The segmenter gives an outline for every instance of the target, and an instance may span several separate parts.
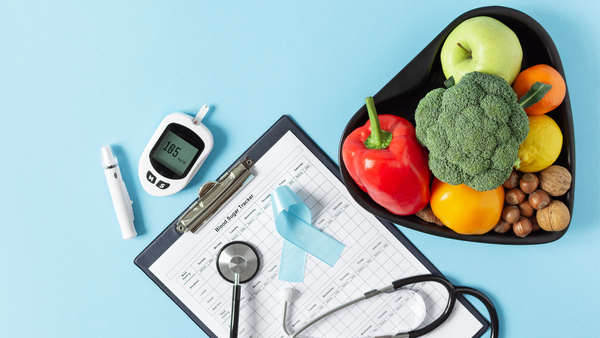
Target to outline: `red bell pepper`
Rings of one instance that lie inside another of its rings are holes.
[[[404,118],[392,115],[381,115],[378,119],[373,99],[371,96],[365,100],[370,120],[363,126],[353,131],[345,140],[342,149],[342,157],[349,174],[361,189],[368,193],[374,201],[395,215],[411,215],[423,209],[428,203],[430,198],[428,158],[427,150],[417,141],[414,126]]]

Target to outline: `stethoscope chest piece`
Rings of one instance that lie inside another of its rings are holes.
[[[245,283],[255,277],[259,269],[259,260],[257,252],[248,244],[244,242],[237,241],[226,244],[220,251],[217,257],[217,269],[219,273],[223,278],[231,283],[235,283],[235,275],[239,274],[239,284]]]
[[[260,264],[257,252],[247,243],[238,241],[234,241],[227,244],[220,250],[217,256],[217,270],[222,277],[233,284],[231,319],[230,332],[230,338],[237,338],[239,322],[239,313],[241,297],[241,284],[250,280],[255,277],[259,269]]]

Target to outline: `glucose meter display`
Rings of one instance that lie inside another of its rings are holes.
[[[178,175],[179,177],[171,177],[173,178],[177,178],[185,176],[186,171],[195,160],[200,149],[194,146],[170,130],[166,130],[157,146],[153,150],[151,154],[151,158],[157,161]]]

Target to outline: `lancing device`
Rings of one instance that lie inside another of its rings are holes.
[[[132,207],[132,202],[129,196],[121,174],[117,159],[111,147],[109,146],[105,146],[101,148],[102,156],[102,163],[115,210],[121,229],[123,239],[131,239],[137,235],[133,222],[134,218]]]

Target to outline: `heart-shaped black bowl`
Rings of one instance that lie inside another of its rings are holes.
[[[446,38],[455,27],[465,20],[477,16],[490,16],[500,21],[513,30],[519,39],[523,50],[522,70],[537,64],[546,64],[552,66],[566,79],[557,48],[549,35],[541,25],[529,16],[519,11],[507,7],[493,6],[478,8],[465,13],[454,20],[385,86],[374,97],[378,114],[392,114],[405,118],[414,124],[414,112],[420,100],[432,89],[444,87],[443,83],[445,79],[441,66],[440,55],[441,48]],[[520,245],[549,243],[561,238],[570,227],[558,232],[535,231],[523,238],[517,237],[512,231],[502,234],[491,231],[482,235],[465,235],[459,234],[446,227],[426,222],[415,216],[400,216],[391,213],[376,203],[356,185],[346,169],[341,153],[342,146],[347,136],[357,128],[363,126],[368,120],[366,106],[362,106],[349,121],[343,133],[340,143],[339,161],[342,179],[352,197],[365,209],[380,218],[405,227],[430,234],[454,239],[477,242]],[[574,201],[575,171],[575,149],[573,123],[568,88],[565,98],[559,107],[547,114],[559,125],[563,134],[563,143],[561,153],[555,164],[568,168],[572,176],[571,188],[565,195],[556,198],[567,205],[572,217]]]

